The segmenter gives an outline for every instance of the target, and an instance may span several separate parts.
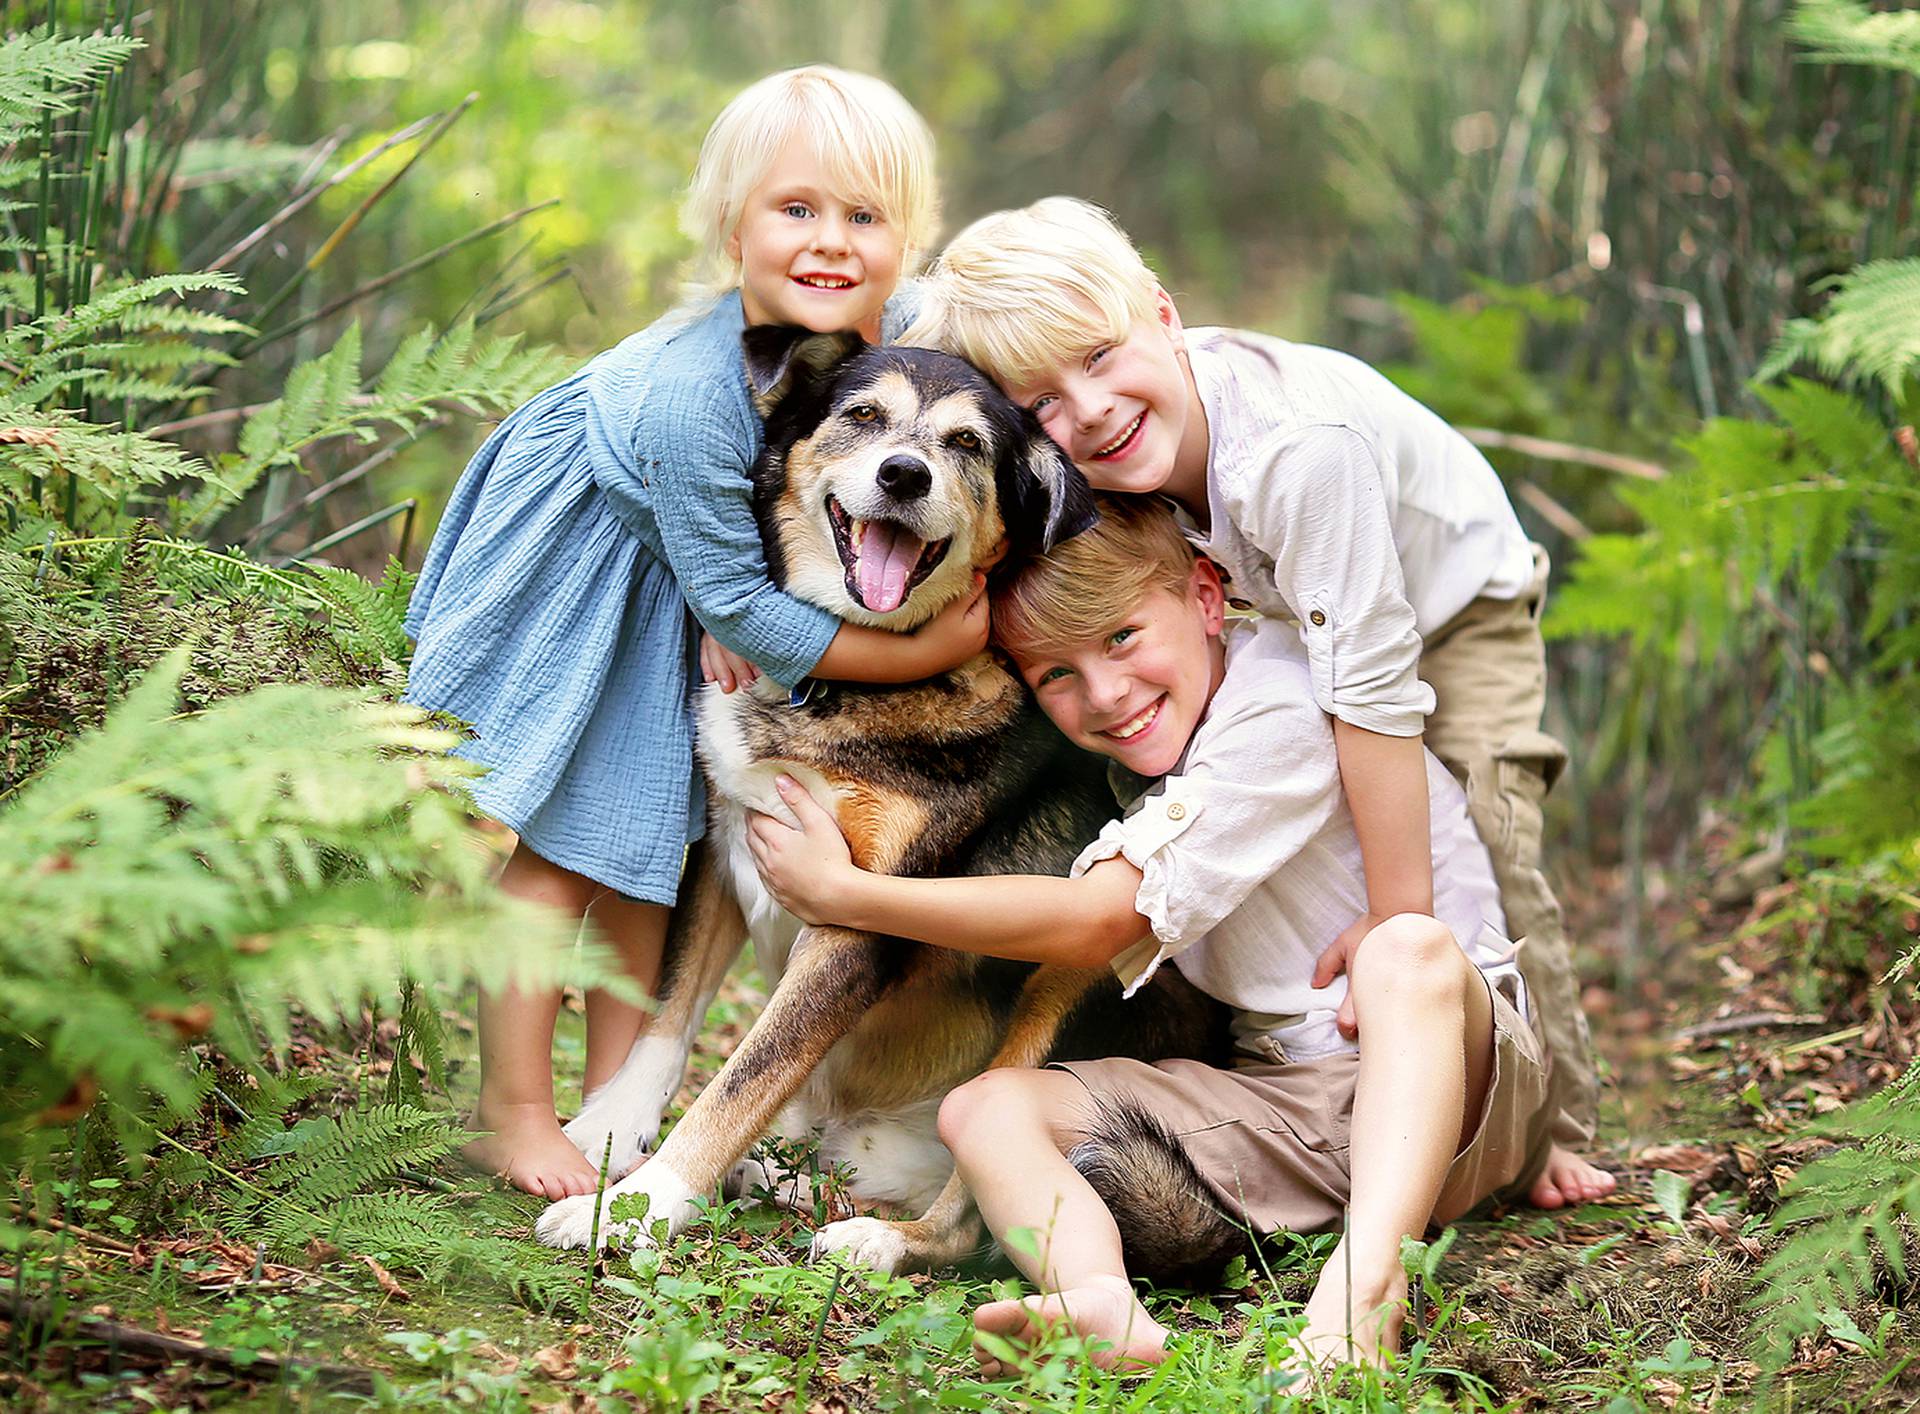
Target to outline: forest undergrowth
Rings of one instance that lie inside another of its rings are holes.
[[[14,1319],[5,1384],[13,1407],[281,1407],[355,1398],[386,1406],[447,1402],[501,1410],[1244,1409],[1292,1407],[1269,1370],[1329,1239],[1302,1240],[1250,1268],[1239,1263],[1219,1292],[1158,1292],[1150,1305],[1182,1335],[1178,1356],[1148,1382],[1120,1380],[1044,1351],[1019,1383],[974,1380],[966,1311],[1006,1287],[993,1270],[898,1279],[804,1262],[814,1218],[721,1202],[663,1252],[587,1260],[531,1245],[539,1201],[503,1189],[447,1158],[475,1080],[466,1008],[428,1019],[396,1006],[341,1030],[294,1025],[270,1125],[257,1097],[217,1106],[190,1130],[166,1188],[103,1166],[31,1193],[16,1213],[38,1233],[3,1273],[40,1319]],[[1428,1288],[1428,1332],[1401,1373],[1310,1396],[1304,1408],[1711,1408],[1890,1409],[1920,1399],[1907,1290],[1890,1276],[1791,1341],[1785,1358],[1764,1370],[1754,1338],[1754,1277],[1782,1245],[1772,1222],[1796,1173],[1836,1150],[1805,1123],[1882,1089],[1920,1050],[1920,1018],[1879,980],[1891,962],[1875,919],[1824,911],[1816,938],[1804,886],[1773,881],[1754,891],[1735,858],[1664,885],[1655,985],[1587,993],[1609,1078],[1600,1153],[1623,1179],[1615,1198],[1560,1215],[1518,1209],[1469,1221],[1411,1259]],[[423,1245],[340,1218],[273,1234],[234,1189],[268,1195],[318,1182],[359,1143],[392,1155],[379,1189],[457,1223]],[[1589,973],[1607,973],[1622,877],[1617,871],[1564,884]],[[715,1005],[682,1105],[742,1034],[758,999],[738,977]],[[564,1078],[577,1085],[581,1018],[570,1008],[557,1050]],[[412,1147],[403,1137],[401,1095],[420,1095]],[[441,1249],[457,1235],[472,1245],[464,1261]],[[289,1155],[316,1177],[288,1179]],[[160,1192],[172,1194],[163,1222],[151,1207]],[[444,1038],[421,1055],[418,1036]]]

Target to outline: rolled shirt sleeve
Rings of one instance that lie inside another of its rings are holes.
[[[811,674],[841,625],[828,611],[783,592],[770,579],[759,528],[753,512],[750,467],[761,433],[743,393],[684,376],[660,379],[647,393],[644,411],[634,411],[630,428],[607,427],[596,448],[595,477],[624,518],[638,525],[666,560],[695,619],[723,645],[789,688]]]
[[[1363,729],[1394,736],[1419,736],[1434,705],[1433,691],[1417,676],[1422,643],[1405,586],[1377,452],[1361,433],[1341,424],[1315,424],[1276,435],[1263,456],[1248,459],[1220,488],[1226,509],[1243,536],[1273,564],[1276,592],[1296,611],[1311,668],[1313,697],[1324,712]]]
[[[1145,983],[1162,962],[1201,939],[1291,858],[1310,844],[1342,803],[1330,720],[1298,693],[1291,701],[1258,690],[1259,663],[1235,663],[1189,749],[1185,768],[1142,798],[1124,819],[1110,822],[1072,865],[1075,878],[1103,860],[1121,855],[1142,872],[1135,907],[1151,924],[1152,935],[1116,957],[1111,964],[1130,995]],[[1229,695],[1234,669],[1246,667],[1256,690]]]

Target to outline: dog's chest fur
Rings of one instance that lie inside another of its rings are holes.
[[[893,689],[831,687],[805,706],[789,706],[785,692],[767,681],[728,695],[709,685],[700,697],[698,746],[711,786],[710,840],[742,907],[763,980],[774,986],[787,969],[802,924],[774,901],[757,874],[745,837],[748,809],[794,822],[774,785],[775,776],[788,773],[835,813],[859,863],[882,872],[932,874],[949,867],[1026,773],[1020,760],[1033,714],[1015,678],[991,656],[985,655],[931,682]],[[947,1086],[977,1071],[991,1053],[995,1027],[984,1014],[939,1039],[933,1075],[901,1053],[912,1048],[896,1031],[911,1011],[914,1030],[924,1031],[929,999],[911,987],[885,1001],[835,1047],[796,1097],[781,1128],[822,1131],[823,1153],[856,1163],[862,1197],[909,1202],[931,1201],[951,1164],[932,1132],[932,1107]],[[943,990],[934,1012],[971,1011],[965,988],[949,994],[950,981],[929,976],[926,984]],[[874,1064],[882,1057],[898,1057],[898,1087]]]

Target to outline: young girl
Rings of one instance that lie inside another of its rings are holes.
[[[915,680],[959,664],[984,648],[987,610],[978,592],[910,636],[851,626],[771,585],[750,503],[749,471],[762,437],[744,382],[740,337],[747,324],[790,323],[821,331],[853,329],[876,342],[904,322],[888,299],[931,242],[937,211],[930,133],[896,90],[872,77],[816,66],[772,74],[735,97],[706,134],[682,217],[703,250],[706,292],[517,409],[487,440],[457,485],[423,567],[406,625],[417,643],[408,697],[473,723],[467,755],[491,768],[474,786],[477,803],[520,837],[501,878],[507,892],[594,919],[637,982],[652,990],[686,849],[704,830],[703,784],[693,763],[690,712],[698,626],[711,636],[697,651],[706,676],[730,688],[756,667],[787,686],[812,676],[874,682]],[[555,1111],[550,1057],[558,994],[507,989],[480,997],[481,1080],[470,1159],[551,1200],[594,1190],[596,1169],[566,1138]],[[618,1068],[644,1024],[643,1013],[601,993],[587,996],[586,1092]]]

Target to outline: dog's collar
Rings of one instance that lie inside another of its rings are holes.
[[[790,707],[798,708],[823,699],[830,689],[827,682],[817,678],[804,678],[790,689],[787,700]]]

